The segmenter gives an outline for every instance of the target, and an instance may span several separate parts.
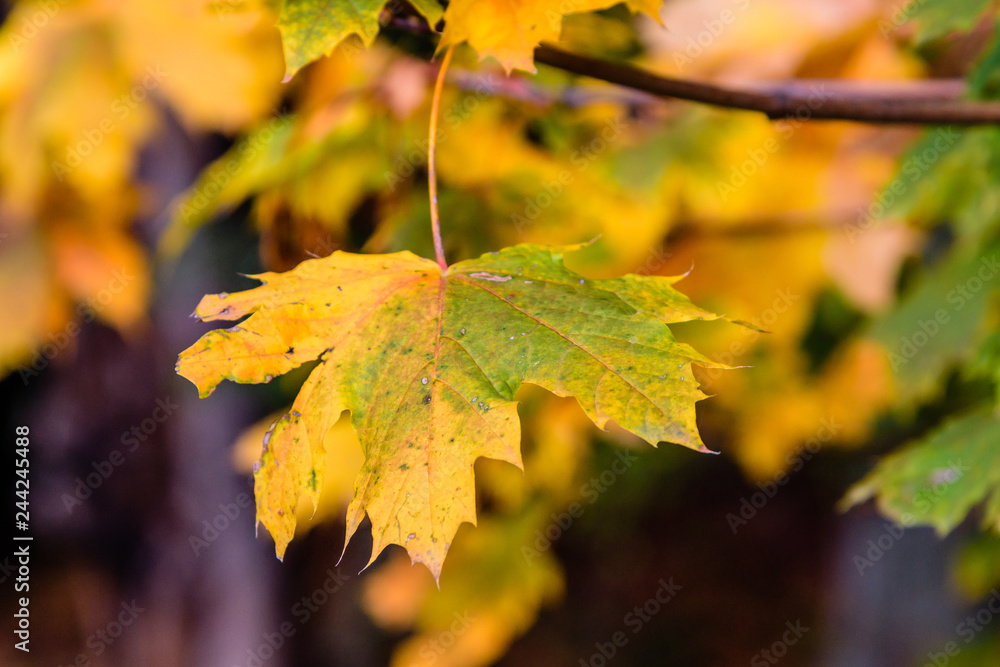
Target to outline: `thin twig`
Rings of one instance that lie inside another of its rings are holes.
[[[431,225],[437,262],[442,269],[446,271],[448,267],[444,253],[440,227],[437,190],[436,165],[437,130],[440,102],[446,73],[454,51],[454,44],[447,49],[441,64],[433,93],[429,127],[428,164],[428,177]]]

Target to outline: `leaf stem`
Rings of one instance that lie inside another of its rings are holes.
[[[437,133],[440,102],[446,72],[450,63],[455,45],[451,45],[447,50],[441,64],[433,93],[429,129],[428,158],[428,179],[431,225],[437,262],[445,272],[448,266],[445,258],[441,234],[438,206],[436,164]]]

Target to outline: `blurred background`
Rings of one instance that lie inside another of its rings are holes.
[[[338,251],[432,253],[427,205],[426,138],[435,38],[391,20],[416,16],[407,3],[393,3],[373,48],[350,40],[285,84],[276,3],[257,0],[39,0],[0,3],[0,419],[11,470],[16,426],[30,427],[31,653],[16,651],[10,630],[0,644],[2,665],[822,665],[1000,665],[995,615],[1000,611],[1000,540],[981,524],[997,525],[1000,429],[992,417],[1000,368],[996,269],[1000,134],[994,129],[916,128],[785,119],[666,101],[541,66],[536,75],[512,74],[460,47],[445,90],[438,164],[445,246],[452,261],[522,242],[573,243],[600,238],[569,261],[583,275],[690,274],[677,286],[701,306],[756,325],[768,334],[720,322],[677,325],[674,332],[712,359],[742,368],[697,372],[710,399],[698,404],[699,425],[714,457],[593,427],[575,402],[528,387],[520,394],[525,472],[485,459],[476,464],[479,527],[462,526],[437,588],[429,572],[392,546],[361,574],[372,544],[365,525],[343,551],[344,514],[363,455],[346,422],[328,435],[329,473],[319,508],[301,507],[299,534],[280,563],[269,535],[255,532],[251,469],[266,428],[290,404],[306,374],[301,369],[259,387],[224,384],[207,400],[173,371],[177,355],[211,327],[188,317],[203,294],[251,288],[250,275]],[[742,83],[845,79],[881,91],[921,80],[951,94],[994,95],[995,3],[780,0],[667,0],[660,25],[621,6],[565,19],[562,47],[668,75]],[[7,546],[0,553],[3,617],[14,628],[16,563]],[[925,496],[891,475],[926,468],[925,452],[942,457]],[[14,515],[15,477],[9,476],[4,495]]]

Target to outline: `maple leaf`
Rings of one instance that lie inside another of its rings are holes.
[[[350,0],[338,2],[331,0],[285,0],[278,23],[281,32],[286,65],[286,82],[300,69],[310,62],[330,53],[343,40],[353,34],[360,37],[365,46],[371,46],[379,30],[379,14],[387,0]],[[415,0],[410,3],[424,16],[432,27],[440,20],[443,11],[436,0]]]
[[[603,9],[616,5],[622,0],[452,0],[444,14],[445,24],[439,48],[467,41],[483,57],[492,56],[509,72],[515,68],[534,72],[533,50],[543,41],[558,41],[564,15]],[[627,5],[634,11],[642,11],[657,19],[661,0],[628,0]]]
[[[323,259],[307,260],[288,273],[253,276],[264,284],[244,292],[205,296],[195,315],[209,321],[250,317],[231,329],[211,331],[179,356],[177,371],[208,396],[223,379],[247,383],[267,381],[306,362],[319,359],[289,411],[269,432],[255,477],[258,519],[274,537],[279,558],[294,534],[296,501],[303,492],[316,504],[325,466],[324,435],[347,409],[366,457],[348,511],[346,544],[367,513],[373,525],[372,561],[388,544],[399,544],[438,578],[445,555],[461,522],[476,520],[473,463],[482,456],[521,465],[515,394],[524,382],[536,384],[560,396],[575,396],[593,422],[603,429],[610,419],[651,443],[671,441],[705,452],[695,424],[695,402],[703,397],[689,364],[717,365],[675,339],[665,323],[712,318],[671,286],[678,278],[628,276],[614,279],[585,279],[564,266],[561,255],[569,249],[525,244],[456,264],[444,271],[434,262],[406,252],[369,256],[337,252]]]

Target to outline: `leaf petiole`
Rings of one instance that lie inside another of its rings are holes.
[[[445,258],[441,234],[438,206],[436,168],[436,146],[437,130],[440,102],[446,72],[451,60],[454,49],[454,44],[447,49],[441,64],[433,93],[429,129],[428,160],[428,180],[431,224],[437,264],[446,271],[448,266]]]

